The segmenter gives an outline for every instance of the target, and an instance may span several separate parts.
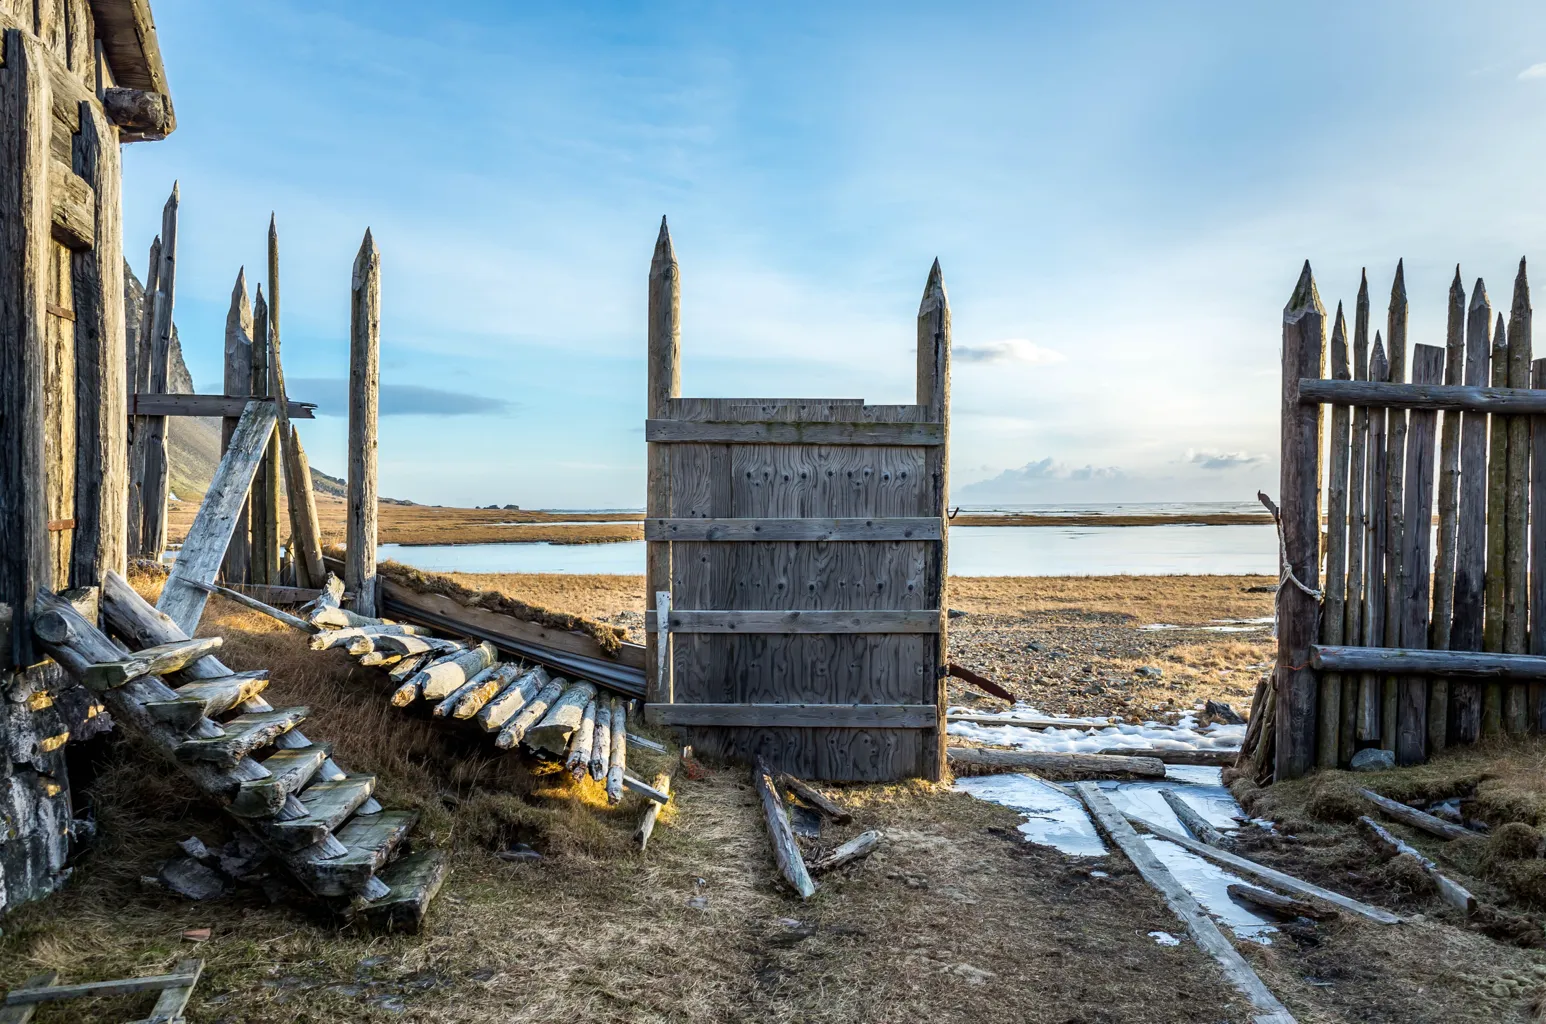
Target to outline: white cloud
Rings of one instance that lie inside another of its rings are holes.
[[[1540,62],[1532,65],[1520,72],[1517,76],[1519,80],[1526,80],[1542,78],[1546,78],[1546,62]]]
[[[1066,359],[1061,353],[1024,338],[1011,338],[974,345],[952,345],[952,359],[965,363],[993,363],[1016,362],[1032,365],[1048,365],[1062,362]]]
[[[1206,450],[1188,449],[1183,459],[1185,463],[1197,466],[1205,470],[1227,470],[1254,466],[1265,462],[1267,457],[1261,454],[1251,454],[1243,451],[1233,452],[1222,452]]]

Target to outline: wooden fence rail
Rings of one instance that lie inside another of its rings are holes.
[[[1360,749],[1383,746],[1403,764],[1418,763],[1449,745],[1500,734],[1546,732],[1546,360],[1532,360],[1531,315],[1526,264],[1520,260],[1509,314],[1495,323],[1483,280],[1476,280],[1468,301],[1458,266],[1449,290],[1444,345],[1407,344],[1408,301],[1402,264],[1397,266],[1385,328],[1369,345],[1368,279],[1360,284],[1351,339],[1339,305],[1331,330],[1308,262],[1283,315],[1281,527],[1285,582],[1278,595],[1278,653],[1272,687],[1268,757],[1273,778],[1296,778],[1314,767],[1345,767]]]

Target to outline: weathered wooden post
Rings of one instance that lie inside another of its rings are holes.
[[[1403,644],[1407,649],[1422,649],[1428,646],[1430,611],[1430,529],[1419,528],[1431,522],[1434,500],[1437,411],[1414,408],[1410,414],[1406,453],[1403,521],[1412,526],[1403,533],[1402,555],[1404,591],[1400,596]],[[1425,757],[1427,737],[1428,680],[1422,675],[1399,678],[1395,747],[1398,764],[1419,764]],[[1445,350],[1436,346],[1416,345],[1413,352],[1412,384],[1440,384],[1444,374]]]
[[[1309,647],[1316,642],[1318,632],[1320,456],[1322,413],[1320,404],[1299,404],[1299,379],[1323,376],[1326,344],[1325,313],[1307,260],[1283,316],[1281,432],[1282,442],[1280,490],[1282,535],[1287,562],[1283,569],[1291,576],[1278,591],[1277,705],[1275,719],[1275,780],[1299,778],[1313,766],[1316,749],[1317,681],[1309,663]]]
[[[291,527],[291,546],[298,587],[321,587],[325,579],[314,493],[308,465],[299,443],[298,435],[289,420],[283,373],[280,337],[281,311],[279,280],[279,259],[276,219],[271,215],[268,243],[270,392],[278,411],[278,425]]]
[[[345,587],[354,594],[353,610],[362,615],[378,615],[376,560],[378,499],[377,468],[377,440],[380,322],[380,254],[368,228],[353,267],[351,287],[351,341],[349,430],[348,506]]]
[[[1531,418],[1531,444],[1530,507],[1532,512],[1529,523],[1530,539],[1530,654],[1539,656],[1546,655],[1546,416],[1535,416]],[[1537,732],[1546,733],[1546,696],[1540,683],[1531,683],[1530,728]],[[1546,359],[1535,359],[1532,364],[1532,388],[1546,389]]]
[[[1461,413],[1447,411],[1443,414],[1438,483],[1438,519],[1433,588],[1433,607],[1429,643],[1432,649],[1446,650],[1450,648],[1453,616],[1459,521],[1460,451]],[[1464,383],[1466,301],[1458,264],[1448,297],[1444,378],[1445,385],[1460,385]],[[1430,685],[1427,717],[1429,753],[1437,753],[1447,747],[1449,719],[1450,681],[1444,678],[1435,678]]]
[[[249,302],[243,267],[238,273],[226,322],[224,378],[224,394],[234,396],[250,395],[253,364],[253,313]],[[250,498],[240,502],[236,524],[223,561],[223,577],[227,583],[248,583],[250,559],[249,524]],[[224,417],[222,427],[222,455],[228,450],[238,422],[237,417]]]
[[[1489,420],[1490,433],[1488,467],[1486,557],[1484,600],[1483,651],[1503,652],[1506,564],[1506,502],[1508,451],[1507,417],[1493,413]],[[1508,351],[1507,326],[1500,310],[1492,337],[1491,356],[1491,381],[1494,388],[1508,385]],[[1503,728],[1503,684],[1490,680],[1484,687],[1481,724],[1482,735],[1497,735]]]
[[[1347,598],[1344,609],[1344,642],[1356,645],[1363,641],[1366,535],[1367,527],[1366,484],[1370,417],[1368,407],[1358,406],[1352,410],[1349,482],[1349,520]],[[1338,763],[1346,767],[1357,748],[1357,728],[1362,682],[1358,677],[1346,676],[1343,681],[1341,715],[1339,725]],[[1354,380],[1365,381],[1369,379],[1369,309],[1366,274],[1362,274],[1355,309],[1352,374]]]
[[[671,400],[680,396],[680,275],[665,217],[663,217],[649,272],[648,305],[647,416],[653,420],[672,417]],[[671,516],[669,446],[650,442],[647,454],[647,518],[661,518]],[[646,595],[671,589],[671,549],[668,541],[651,541],[646,548]],[[669,703],[672,698],[669,660],[664,673],[657,669],[659,633],[647,634],[646,672],[652,672],[647,699],[650,703]]]
[[[1386,527],[1384,482],[1387,468],[1386,436],[1387,410],[1375,407],[1369,411],[1369,435],[1367,465],[1367,514],[1365,586],[1363,641],[1364,646],[1385,646],[1384,597],[1387,584],[1384,541]],[[1360,679],[1356,740],[1363,742],[1376,742],[1381,739],[1382,679],[1378,674],[1366,673]],[[1388,382],[1389,370],[1381,333],[1376,330],[1369,363],[1369,381],[1376,383]],[[1368,317],[1367,289],[1360,288],[1360,316]]]
[[[5,663],[21,669],[36,662],[31,630],[26,627],[38,591],[54,585],[49,559],[48,518],[45,490],[44,383],[48,261],[52,255],[51,212],[48,176],[52,95],[43,58],[34,37],[13,28],[4,32],[4,67],[0,69],[0,206],[7,214],[0,218],[0,428],[0,593],[0,602],[11,615],[10,646]]]
[[[179,186],[176,182],[163,211],[161,257],[154,303],[154,325],[150,373],[150,393],[161,394],[168,393],[175,296],[175,278],[178,228]],[[169,464],[167,449],[167,416],[150,416],[147,420],[143,497],[145,518],[142,535],[142,553],[148,558],[159,560],[166,549]]]
[[[929,273],[917,316],[917,402],[928,418],[943,425],[943,437],[949,437],[951,349],[951,321],[949,303],[940,265],[936,258]],[[938,592],[925,595],[925,606],[939,609],[936,659],[934,663],[933,694],[938,710],[938,727],[931,737],[937,748],[931,771],[924,776],[935,781],[943,775],[945,766],[945,746],[943,738],[946,719],[945,676],[949,661],[947,647],[948,602],[947,597],[948,558],[949,480],[948,443],[927,448],[925,467],[929,481],[929,507],[940,514],[939,569],[933,579],[938,581]]]
[[[87,101],[78,104],[81,127],[73,140],[73,169],[93,189],[95,229],[92,247],[72,253],[72,287],[75,303],[76,391],[84,398],[77,403],[75,526],[70,583],[72,587],[98,586],[108,571],[125,572],[127,556],[127,399],[121,206],[121,170],[117,128]]]
[[[280,573],[278,508],[280,501],[279,437],[277,429],[269,441],[252,488],[250,514],[252,543],[250,565],[250,582],[262,585],[278,585]],[[270,396],[270,370],[271,355],[268,307],[261,283],[257,286],[254,309],[253,360],[249,393],[254,397],[265,398]]]
[[[159,234],[151,243],[141,298],[141,317],[137,329],[129,382],[130,395],[149,393],[154,327],[154,294],[160,263],[161,241]],[[144,481],[149,424],[147,416],[135,414],[131,421],[131,448],[129,460],[129,486],[126,543],[129,552],[137,558],[144,556]]]
[[[1530,421],[1527,416],[1508,416],[1508,458],[1505,493],[1505,562],[1503,651],[1520,655],[1528,650],[1527,623],[1528,606],[1527,581],[1528,536],[1527,531],[1530,448]],[[1508,333],[1508,387],[1529,388],[1532,351],[1530,301],[1525,259],[1521,259],[1515,283]],[[1529,727],[1528,684],[1514,681],[1507,686],[1504,713],[1505,727],[1510,735],[1523,735]]]
[[[1480,412],[1467,412],[1461,415],[1461,468],[1455,570],[1454,602],[1449,648],[1462,651],[1482,650],[1484,605],[1484,577],[1486,568],[1488,416]],[[1483,279],[1476,279],[1467,312],[1464,383],[1469,386],[1485,386],[1489,380],[1491,309]],[[1476,680],[1455,680],[1451,685],[1450,735],[1455,742],[1470,743],[1480,737],[1482,712],[1482,686]]]
[[[1405,520],[1404,478],[1408,410],[1392,406],[1387,411],[1386,541],[1385,642],[1388,647],[1404,647],[1402,599],[1408,588],[1410,568],[1403,563]],[[1387,312],[1387,352],[1390,368],[1390,382],[1407,383],[1407,331],[1409,304],[1404,282],[1404,260],[1398,260]],[[1397,677],[1388,675],[1382,679],[1382,748],[1394,751],[1396,742],[1399,691]]]
[[[1321,642],[1339,646],[1344,640],[1347,576],[1349,467],[1351,455],[1349,438],[1351,407],[1338,404],[1332,408],[1329,447],[1328,512],[1324,613],[1321,618]],[[1325,673],[1319,684],[1316,762],[1320,767],[1336,767],[1338,763],[1342,703],[1343,677],[1337,673]],[[1333,379],[1351,379],[1346,321],[1339,302],[1331,336],[1330,359]]]

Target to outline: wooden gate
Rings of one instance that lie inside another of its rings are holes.
[[[744,760],[762,754],[772,766],[809,779],[870,781],[940,776],[943,765],[947,468],[950,314],[938,263],[931,270],[918,317],[918,404],[868,406],[861,400],[692,399],[679,397],[679,273],[664,222],[650,273],[648,551],[650,719],[682,728],[684,741],[701,751]]]

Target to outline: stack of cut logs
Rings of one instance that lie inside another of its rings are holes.
[[[500,661],[494,645],[434,637],[425,627],[367,618],[341,608],[342,584],[332,576],[318,598],[300,609],[296,622],[313,634],[310,645],[315,651],[342,648],[365,665],[382,668],[396,685],[390,703],[406,710],[422,701],[433,706],[431,716],[479,728],[500,751],[523,747],[542,758],[562,761],[577,781],[587,776],[605,784],[608,801],[617,804],[627,788],[659,804],[669,801],[663,786],[651,786],[627,774],[629,700],[600,689],[594,682],[553,677],[544,666]],[[632,736],[631,742],[657,746]]]

